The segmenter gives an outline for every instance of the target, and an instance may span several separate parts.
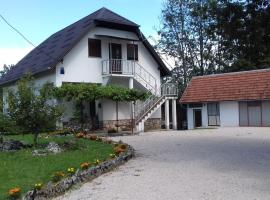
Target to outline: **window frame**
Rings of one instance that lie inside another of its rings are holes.
[[[100,39],[90,38],[88,38],[88,57],[101,58],[102,56],[102,44]],[[93,44],[95,49],[93,50],[92,48],[94,47],[92,46]],[[98,45],[100,46],[97,46]]]
[[[208,126],[220,126],[220,106],[219,102],[210,102],[212,103],[207,103],[207,114],[208,122]],[[213,124],[210,124],[209,116],[210,117],[215,117],[215,122],[217,123]],[[215,105],[215,114],[212,114],[212,112],[210,116],[210,109],[213,109],[209,107]]]

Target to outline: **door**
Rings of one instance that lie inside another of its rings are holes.
[[[113,73],[121,74],[122,72],[122,61],[121,63],[122,55],[121,44],[111,43],[109,45],[109,57],[111,61],[110,62],[110,71]]]
[[[261,107],[259,106],[249,106],[248,109],[248,114],[249,126],[261,126]]]
[[[201,109],[195,109],[194,112],[194,126],[195,128],[203,126],[202,125],[202,113]]]

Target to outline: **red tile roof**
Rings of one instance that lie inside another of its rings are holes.
[[[262,70],[257,70],[242,72],[238,72],[222,74],[212,75],[193,77],[186,89],[180,100],[180,103],[188,103],[211,102],[220,101],[243,100],[263,100],[270,99],[270,69],[264,69]]]

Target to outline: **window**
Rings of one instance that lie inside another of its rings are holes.
[[[101,57],[101,40],[97,39],[88,39],[88,50],[89,56],[94,57]]]
[[[138,60],[138,45],[136,44],[127,44],[127,60]]]
[[[60,74],[63,74],[61,75],[65,74],[65,72],[64,67],[61,67],[60,70]]]
[[[209,103],[207,104],[208,116],[208,125],[211,126],[219,126],[220,124],[220,116],[219,107],[219,103]]]

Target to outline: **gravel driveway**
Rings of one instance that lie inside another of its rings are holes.
[[[92,200],[138,200],[142,199],[147,200],[256,200],[270,200],[270,128],[221,128],[219,129],[209,129],[186,131],[175,131],[153,132],[144,133],[138,136],[121,137],[120,139],[132,145],[136,150],[137,157],[115,171],[104,175],[91,182],[60,197],[56,200]]]

